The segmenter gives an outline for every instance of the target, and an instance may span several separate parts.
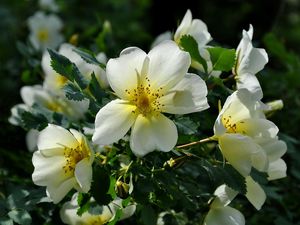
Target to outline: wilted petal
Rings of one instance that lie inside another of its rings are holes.
[[[150,117],[150,118],[139,115],[136,120],[133,126],[130,139],[130,145],[132,150],[134,154],[141,157],[152,151],[157,150],[161,151],[166,152],[170,151],[175,145],[177,141],[178,134],[177,133],[177,129],[174,123],[169,119],[160,113],[159,115]]]
[[[258,210],[260,210],[266,199],[266,195],[264,191],[258,183],[253,180],[249,175],[246,179],[247,191],[246,196],[250,203]]]
[[[96,116],[95,123],[95,132],[92,138],[93,142],[103,145],[110,144],[117,141],[123,137],[127,132],[130,128],[134,122],[136,118],[136,114],[132,112],[136,109],[136,106],[130,105],[125,101],[117,99],[112,101],[99,110]]]
[[[176,85],[170,90],[170,94],[168,94],[161,98],[160,101],[164,106],[163,109],[164,112],[175,114],[185,114],[204,110],[209,107],[206,96],[207,94],[207,88],[205,83],[198,75],[192,74],[188,74]]]

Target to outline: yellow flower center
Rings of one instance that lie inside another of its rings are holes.
[[[82,160],[82,159],[90,157],[90,150],[88,146],[84,143],[82,141],[79,145],[74,148],[65,147],[64,150],[64,155],[66,162],[66,163],[63,167],[64,170],[66,174],[69,173],[73,174],[75,169],[76,164]]]
[[[87,221],[81,224],[84,225],[102,225],[107,223],[111,217],[112,216],[107,217],[109,216],[104,217],[106,216],[99,215],[97,216],[95,216],[86,220]]]
[[[48,30],[42,29],[37,32],[37,37],[40,42],[47,42],[49,39],[49,35]]]
[[[143,116],[147,116],[159,113],[163,109],[161,109],[164,105],[159,102],[160,98],[163,96],[162,92],[163,88],[154,89],[154,91],[151,87],[150,81],[146,76],[144,84],[140,84],[135,88],[131,90],[127,90],[126,88],[125,92],[129,95],[129,98],[132,104],[137,106],[137,110],[132,112],[135,113],[142,114]]]
[[[46,108],[47,108],[52,111],[57,112],[58,112],[62,113],[63,111],[63,107],[58,103],[54,101],[51,101],[46,103]]]
[[[59,88],[61,88],[67,83],[68,79],[66,77],[59,74],[56,74],[56,83]]]
[[[222,123],[225,128],[226,128],[228,134],[229,133],[239,133],[245,135],[246,133],[243,129],[242,123],[243,125],[244,123],[244,121],[239,121],[235,123],[232,123],[231,117],[230,115],[227,117],[222,116]]]

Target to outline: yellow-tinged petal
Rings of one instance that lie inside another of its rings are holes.
[[[246,176],[246,181],[247,191],[246,196],[250,203],[258,210],[260,210],[266,199],[266,195],[264,191],[258,183],[253,180],[249,175],[247,178]]]
[[[205,83],[198,75],[192,74],[188,74],[176,85],[170,90],[169,94],[167,94],[160,99],[161,104],[165,105],[162,108],[163,112],[175,114],[185,114],[204,110],[209,107],[206,97],[207,93],[207,88]]]
[[[107,64],[106,68],[107,78],[109,83],[111,87],[117,95],[121,98],[126,100],[128,97],[126,90],[130,91],[131,90],[137,87],[139,76],[141,73],[144,61],[147,56],[145,52],[138,48],[134,47],[130,47],[122,51],[119,58],[110,59]]]
[[[206,216],[204,223],[204,225],[245,225],[245,219],[241,212],[231,207],[227,206],[225,207],[214,208],[210,209],[210,210]]]
[[[177,129],[175,125],[172,121],[162,114],[158,114],[149,118],[142,115],[138,116],[133,126],[130,139],[130,145],[132,150],[135,155],[139,156],[143,156],[152,151],[157,150],[165,152],[172,150],[176,144],[178,136]]]
[[[134,122],[137,116],[135,113],[136,106],[130,104],[126,101],[118,99],[112,101],[99,110],[96,116],[95,123],[95,132],[92,138],[93,142],[103,145],[110,144],[117,141],[123,137],[127,132],[130,128]]]
[[[181,51],[174,41],[166,41],[154,47],[148,54],[150,60],[149,64],[148,77],[150,81],[151,87],[154,90],[158,89],[162,87],[164,92],[168,91],[169,89],[174,87],[177,83],[183,79],[186,74],[191,63],[191,60],[188,52]]]
[[[245,177],[249,175],[251,171],[252,163],[252,155],[256,152],[261,151],[261,147],[253,142],[253,140],[249,137],[238,134],[225,134],[219,137],[219,145],[222,152],[222,153],[229,163],[240,173]]]

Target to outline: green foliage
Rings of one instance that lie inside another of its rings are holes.
[[[80,101],[84,100],[85,96],[84,95],[78,86],[77,86],[72,83],[69,83],[64,86],[64,89],[66,96],[69,100]]]
[[[233,49],[227,49],[219,47],[214,47],[212,48],[207,48],[208,52],[209,51],[211,59],[213,66],[213,70],[221,71],[225,71],[226,72],[231,71],[234,65],[235,61],[235,50]]]
[[[85,62],[99,66],[103,69],[105,69],[106,66],[103,63],[99,62],[93,53],[94,52],[89,51],[85,49],[75,48],[74,50],[77,54],[81,55],[80,56]]]
[[[86,79],[83,76],[79,70],[76,65],[67,58],[65,56],[61,55],[55,51],[50,49],[48,49],[51,59],[51,65],[54,70],[59,74],[66,77],[67,79],[71,81],[75,81],[79,86],[82,90],[86,88],[88,84],[87,83]]]
[[[192,59],[201,64],[206,72],[207,72],[207,64],[204,58],[200,55],[197,42],[196,41],[191,35],[183,35],[180,40],[180,45],[185,51],[189,52],[190,55]]]

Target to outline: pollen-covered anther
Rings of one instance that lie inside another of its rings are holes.
[[[75,148],[73,148],[65,147],[64,151],[64,155],[66,162],[64,166],[63,167],[65,173],[74,173],[75,168],[76,164],[82,160],[83,159],[89,156],[88,152],[84,147],[82,143]]]

